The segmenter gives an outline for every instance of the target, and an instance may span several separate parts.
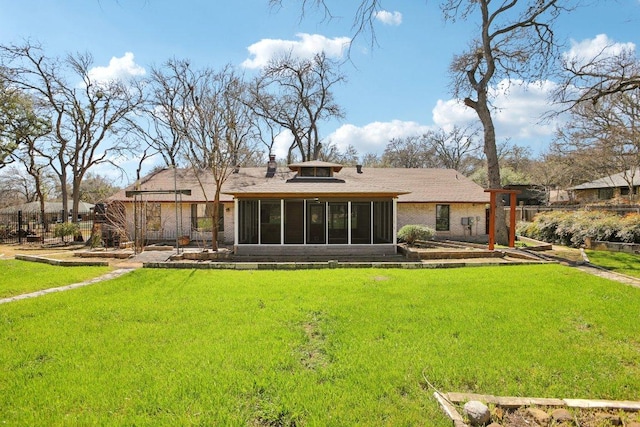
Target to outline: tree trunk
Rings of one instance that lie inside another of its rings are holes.
[[[484,134],[484,151],[487,161],[488,184],[490,189],[498,189],[502,188],[499,163],[496,145],[496,138],[495,129],[487,100],[481,97],[475,105],[475,109],[483,126]],[[507,245],[509,241],[506,221],[506,217],[502,195],[498,194],[496,198],[495,239],[496,243],[503,245]]]

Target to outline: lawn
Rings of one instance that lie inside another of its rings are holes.
[[[640,256],[638,255],[621,252],[597,251],[587,250],[586,253],[590,262],[594,264],[612,271],[631,276],[640,278]]]
[[[29,262],[10,259],[11,260],[0,260],[0,298],[5,298],[48,288],[52,288],[80,282],[93,278],[106,273],[112,269],[109,267],[89,267],[85,266],[71,267],[57,267],[46,264]]]
[[[441,390],[506,395],[637,400],[640,382],[640,290],[557,265],[428,270],[205,271],[140,269],[113,281],[0,306],[0,424],[37,426],[74,425],[377,426],[421,425],[451,426],[435,402],[424,378]]]

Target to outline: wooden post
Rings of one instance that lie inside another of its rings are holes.
[[[516,217],[516,193],[511,191],[510,196],[510,217],[509,240],[509,248],[515,248],[515,239]]]
[[[516,195],[521,192],[517,190],[497,189],[487,189],[483,191],[490,193],[490,206],[489,229],[489,241],[488,245],[489,250],[494,250],[495,244],[495,231],[496,198],[496,194],[510,194],[510,212],[509,235],[509,248],[515,248],[515,235],[516,213]]]
[[[495,244],[495,214],[496,194],[493,190],[490,193],[490,204],[489,227],[489,250],[493,251]]]

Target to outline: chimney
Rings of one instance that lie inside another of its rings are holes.
[[[362,165],[358,164],[359,165],[356,165],[357,172],[358,174],[362,174],[363,173],[362,169]]]
[[[275,159],[275,155],[270,153],[269,157],[269,161],[267,165],[267,169],[266,176],[268,178],[272,178],[275,174],[277,167],[277,163]]]

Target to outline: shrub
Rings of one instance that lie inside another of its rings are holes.
[[[640,214],[628,214],[622,218],[620,223],[621,225],[620,229],[617,232],[617,237],[621,242],[630,243],[640,243]]]
[[[79,230],[77,224],[69,222],[58,224],[54,227],[54,237],[60,237],[63,242],[67,242],[65,241],[66,236],[72,236],[76,234]]]
[[[599,241],[618,241],[631,243],[640,241],[640,214],[631,214],[621,217],[614,213],[599,211],[579,211],[571,212],[554,211],[537,214],[531,223],[520,223],[517,230],[521,235],[543,241],[577,247],[584,244],[586,237]]]
[[[422,225],[405,225],[398,231],[397,236],[400,241],[412,245],[418,240],[430,240],[434,236],[435,232],[432,228]]]

